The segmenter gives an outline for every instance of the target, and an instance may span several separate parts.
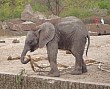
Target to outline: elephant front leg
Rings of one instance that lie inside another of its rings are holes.
[[[48,72],[48,76],[55,77],[59,77],[60,75],[60,73],[57,66],[57,59],[56,61],[57,57],[58,49],[58,44],[54,42],[49,42],[47,45],[47,50],[48,58],[50,65],[51,69],[49,73]]]

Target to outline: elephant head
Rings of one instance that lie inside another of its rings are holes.
[[[46,22],[41,25],[35,28],[37,29],[34,31],[29,31],[26,37],[24,48],[21,55],[21,63],[26,64],[31,60],[27,59],[25,60],[26,53],[29,51],[33,52],[34,51],[38,48],[43,48],[47,43],[53,39],[55,34],[55,30],[54,25],[48,22]]]

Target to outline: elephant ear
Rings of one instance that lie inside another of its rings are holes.
[[[48,22],[44,23],[41,25],[41,26],[39,34],[40,34],[39,39],[39,48],[40,48],[44,47],[47,43],[53,39],[55,34],[55,29],[54,25]]]

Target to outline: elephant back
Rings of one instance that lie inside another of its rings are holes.
[[[56,26],[58,28],[56,29],[63,33],[68,34],[73,33],[77,30],[81,31],[83,35],[84,31],[86,35],[87,31],[86,27],[82,21],[76,17],[72,16],[69,17],[66,17],[62,19],[61,20]]]

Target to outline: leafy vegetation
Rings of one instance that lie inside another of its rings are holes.
[[[87,17],[92,15],[93,14],[88,11],[91,9],[97,8],[100,9],[107,9],[109,13],[110,11],[110,1],[108,0],[0,0],[0,20],[2,20],[14,18],[19,18],[21,14],[22,10],[23,12],[24,7],[27,3],[31,3],[32,6],[34,11],[38,11],[43,12],[47,14],[50,14],[53,9],[53,13],[54,12],[57,10],[59,11],[58,13],[60,14],[57,14],[63,17],[67,16],[71,16],[73,15],[78,17],[81,18]],[[57,8],[55,7],[58,6]],[[51,7],[51,11],[50,9]],[[58,4],[55,4],[56,3]]]
[[[101,0],[98,4],[99,8],[104,9],[109,9],[109,7],[110,3],[106,0]]]
[[[21,13],[23,10],[26,3],[26,2],[30,2],[32,0],[0,0],[0,20],[11,19],[12,18],[16,18],[20,17]]]

